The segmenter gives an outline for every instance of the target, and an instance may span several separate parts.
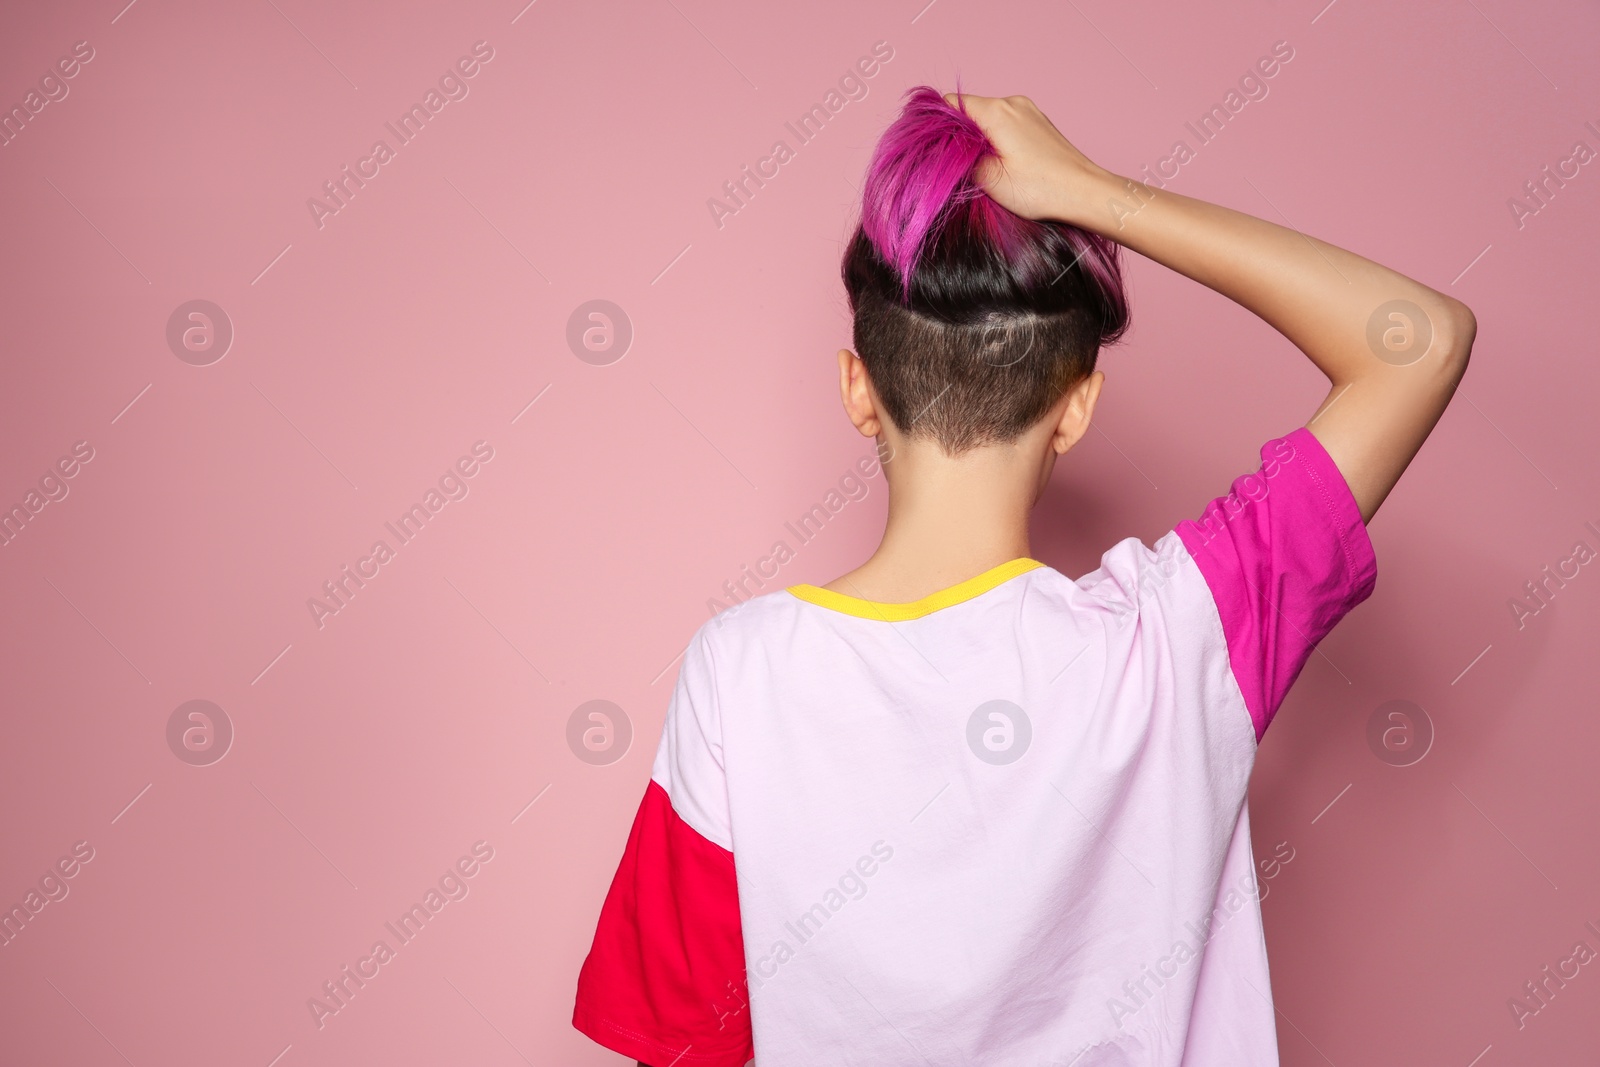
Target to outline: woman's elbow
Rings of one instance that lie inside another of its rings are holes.
[[[1458,365],[1463,370],[1469,360],[1477,329],[1477,320],[1471,309],[1464,303],[1452,297],[1446,297],[1443,334],[1443,351],[1447,360]]]

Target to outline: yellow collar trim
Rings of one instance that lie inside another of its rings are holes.
[[[909,603],[883,603],[866,600],[807,584],[791,586],[787,591],[799,599],[852,616],[880,621],[895,622],[911,620],[971,599],[1017,576],[1045,565],[1030,558],[1018,558],[995,567],[963,582]]]

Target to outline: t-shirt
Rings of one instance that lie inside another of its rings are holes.
[[[574,1026],[603,1045],[655,1067],[813,1067],[976,1064],[1036,1067],[1262,1067],[1279,1063],[1246,785],[1261,737],[1317,642],[1375,587],[1375,556],[1355,500],[1330,456],[1305,427],[1263,444],[1260,467],[1150,546],[1128,537],[1107,550],[1098,569],[1075,580],[1032,559],[1017,559],[912,604],[880,604],[805,585],[749,599],[703,624],[684,654],[651,775],[578,981]]]

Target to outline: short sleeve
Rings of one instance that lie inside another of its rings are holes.
[[[1357,504],[1341,472],[1311,430],[1303,427],[1261,446],[1261,467],[1233,481],[1230,493],[1209,503],[1198,522],[1185,519],[1175,530],[1208,585],[1224,628],[1230,663],[1260,739],[1317,643],[1352,609],[1368,597],[1375,587],[1376,557]]]
[[[720,717],[710,651],[703,630],[689,644],[669,706],[653,770],[600,915],[593,944],[579,974],[573,1025],[599,1044],[653,1067],[743,1067],[753,1056],[741,926],[722,760]]]

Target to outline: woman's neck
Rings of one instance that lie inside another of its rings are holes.
[[[1040,473],[1026,452],[1010,446],[982,446],[952,458],[935,447],[921,444],[913,448],[899,447],[885,469],[889,490],[888,519],[879,547],[863,565],[828,584],[827,589],[857,598],[885,603],[906,603],[934,594],[1011,560],[1029,556],[1028,516],[1037,495]]]

